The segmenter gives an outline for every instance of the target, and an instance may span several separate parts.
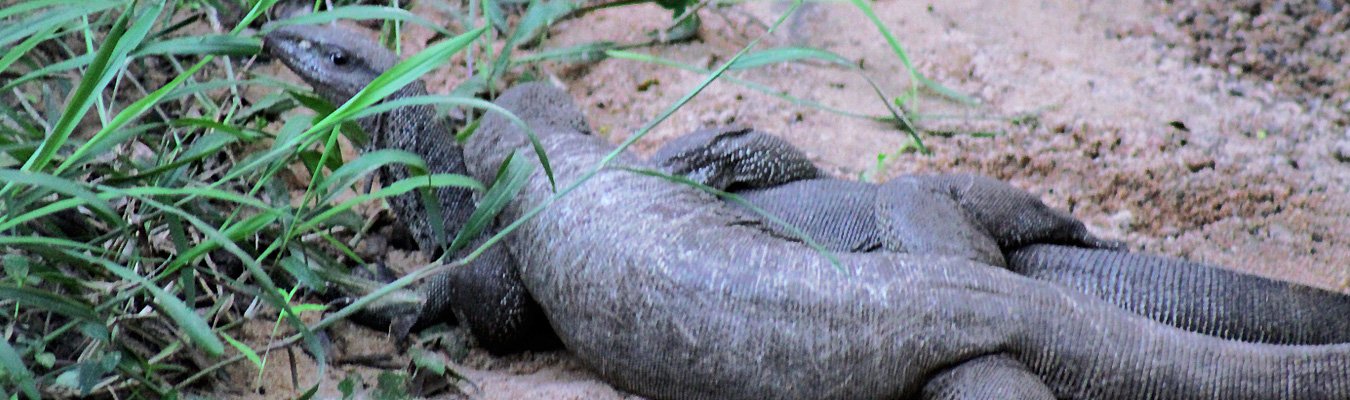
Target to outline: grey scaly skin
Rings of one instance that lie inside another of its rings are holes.
[[[1171,327],[1128,312],[1077,291],[960,258],[880,252],[838,254],[843,273],[810,247],[772,236],[743,212],[697,189],[614,167],[651,167],[645,162],[624,153],[589,181],[557,199],[547,178],[537,171],[504,212],[503,218],[517,220],[539,205],[549,207],[526,220],[507,238],[524,280],[568,348],[609,382],[645,397],[679,399],[762,399],[766,398],[891,399],[966,393],[1000,384],[1018,385],[999,393],[1051,394],[1061,399],[1214,398],[1249,399],[1350,399],[1350,345],[1279,346],[1224,340]],[[545,85],[531,84],[509,89],[496,102],[530,123],[550,158],[560,188],[567,187],[594,167],[614,146],[588,133],[581,114],[566,93]],[[480,179],[491,175],[506,156],[533,158],[525,134],[505,119],[490,114],[464,148],[468,167]],[[992,382],[965,368],[990,368],[1006,378]],[[932,379],[952,371],[951,379]],[[1030,374],[1010,373],[1021,367]]]
[[[1024,276],[1050,281],[1076,289],[1159,321],[1189,330],[1237,340],[1277,344],[1317,344],[1350,343],[1350,296],[1293,283],[1277,281],[1213,266],[1162,256],[1051,245],[1032,245],[1009,253],[1009,269]]]
[[[791,223],[833,251],[884,251],[957,256],[997,266],[1005,265],[1001,249],[1036,243],[1063,243],[1089,247],[1118,248],[1121,243],[1099,239],[1089,233],[1084,225],[1067,214],[1047,207],[1035,197],[990,178],[972,175],[907,176],[879,185],[835,179],[818,170],[803,153],[780,138],[745,128],[715,128],[702,130],[672,140],[650,157],[661,169],[673,175],[679,175],[714,188],[735,192],[752,204]]]
[[[1075,288],[1132,311],[1186,330],[1232,339],[1275,344],[1325,344],[1350,342],[1350,296],[1289,283],[1274,281],[1211,266],[1163,257],[1119,251],[1120,244],[1091,236],[1082,223],[1063,212],[1053,210],[1028,193],[993,179],[967,175],[905,176],[879,185],[833,179],[814,169],[806,156],[779,137],[740,128],[706,129],[671,141],[651,158],[662,169],[720,189],[730,188],[751,204],[781,218],[833,251],[864,251],[878,248],[906,253],[951,255],[1009,269],[1022,275]]]
[[[556,341],[541,312],[520,283],[511,255],[502,246],[493,246],[468,265],[432,277],[422,288],[426,302],[412,317],[418,326],[458,320],[467,326],[483,347],[499,353],[556,347]],[[344,103],[377,76],[399,60],[394,54],[359,32],[342,28],[305,25],[281,27],[265,36],[265,48],[315,89],[318,94],[334,104]],[[359,120],[361,127],[371,135],[371,142],[365,149],[398,149],[413,153],[424,159],[431,173],[467,174],[462,152],[444,121],[436,117],[432,106],[407,106]],[[462,188],[444,187],[433,189],[442,211],[445,236],[436,237],[418,192],[410,192],[389,199],[390,206],[401,223],[406,224],[423,252],[432,256],[445,246],[459,228],[464,226],[475,207],[472,191]],[[391,95],[389,99],[427,94],[423,84],[418,80]],[[387,183],[410,177],[404,166],[382,168],[381,174]],[[467,249],[474,249],[496,229],[490,226],[488,231]],[[393,320],[409,316],[375,315]]]

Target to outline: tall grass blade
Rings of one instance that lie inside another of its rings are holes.
[[[157,18],[164,5],[164,0],[154,2],[139,14],[134,23],[130,20],[134,12],[129,10],[121,16],[112,28],[70,100],[60,119],[36,151],[20,169],[27,171],[43,170],[60,147],[64,145],[78,122],[82,119],[94,102],[97,93],[101,92],[117,73],[130,50],[138,46]],[[7,185],[0,193],[7,193],[11,186]]]
[[[140,57],[154,55],[210,55],[247,56],[257,54],[262,50],[262,43],[260,39],[253,37],[242,37],[231,35],[205,35],[203,36],[191,36],[175,38],[148,43],[132,53],[132,57]]]
[[[85,66],[89,64],[94,58],[94,54],[87,54],[64,60],[38,68],[26,74],[6,83],[0,87],[0,92],[7,93],[13,88],[19,85],[29,81],[47,76],[57,72],[61,72]]]
[[[803,0],[794,0],[790,8],[784,12],[764,34],[754,40],[707,76],[701,83],[655,118],[644,125],[603,158],[590,170],[581,176],[576,181],[526,212],[477,248],[466,259],[474,258],[550,206],[560,198],[567,195],[591,179],[631,146],[647,134],[656,126],[672,115],[680,108],[722,75],[743,56],[756,46],[765,37],[774,33],[779,26],[803,4]],[[838,272],[848,275],[848,271],[838,264],[832,264]]]
[[[819,49],[803,47],[784,47],[762,50],[747,54],[735,64],[731,66],[729,70],[740,70],[751,69],[773,64],[811,60],[816,60],[847,67],[856,67],[852,62],[834,53]]]
[[[0,46],[8,46],[9,44],[54,26],[61,26],[76,20],[83,16],[118,5],[118,2],[90,2],[72,5],[51,10],[39,15],[23,19],[4,26],[0,26]],[[0,14],[8,13],[8,8],[0,9]]]
[[[31,399],[37,400],[41,398],[35,382],[34,375],[23,363],[18,353],[12,346],[7,337],[5,340],[0,340],[0,367],[3,367],[8,379],[18,384],[19,388],[24,395]]]
[[[327,203],[340,193],[341,189],[352,185],[362,177],[384,166],[399,164],[426,170],[425,161],[415,154],[401,150],[389,149],[381,149],[365,153],[356,159],[346,163],[331,174],[324,180],[325,194],[318,202]],[[466,177],[467,181],[462,183],[473,190],[483,190],[482,185],[475,181]]]
[[[11,184],[21,184],[45,189],[76,198],[80,200],[103,218],[119,227],[127,224],[113,210],[108,203],[80,185],[70,180],[47,174],[20,171],[9,169],[0,169],[0,181],[5,181]],[[0,215],[0,223],[19,216],[14,213],[18,210],[6,210],[5,214]]]
[[[522,189],[530,176],[534,172],[535,164],[524,160],[517,160],[515,154],[511,154],[504,161],[492,186],[484,195],[478,206],[450,245],[447,254],[453,254],[469,244],[474,240],[489,226],[494,222],[496,217]]]
[[[55,31],[61,26],[53,23],[50,27],[29,37],[18,45],[6,51],[4,55],[0,57],[0,71],[4,71],[8,69],[10,65],[16,61],[22,56],[34,48],[37,44],[50,38]]]
[[[818,253],[823,255],[837,268],[842,269],[842,265],[835,254],[816,241],[809,235],[795,226],[783,220],[777,216],[745,200],[736,194],[716,189],[702,184],[682,176],[672,175],[649,169],[624,168],[625,170],[642,175],[656,177],[669,181],[689,186],[719,197],[725,200],[746,208],[763,217],[771,223],[783,227],[792,235],[800,239]]]
[[[85,6],[88,13],[96,12],[125,3],[125,1],[119,0],[110,1],[106,0],[26,0],[28,1],[10,2],[0,9],[0,20],[10,16],[23,14],[47,7],[78,5]]]
[[[212,356],[220,356],[224,350],[224,345],[216,336],[204,319],[177,297],[127,268],[109,260],[94,257],[78,252],[63,250],[66,255],[70,257],[84,260],[92,264],[101,266],[124,280],[133,282],[151,293],[155,302],[178,326],[182,328],[194,344]]]
[[[18,287],[7,285],[0,285],[0,299],[8,300],[22,305],[26,308],[32,308],[44,310],[58,314],[64,317],[92,323],[102,327],[105,322],[97,313],[92,306],[72,296],[61,296],[48,291],[29,287]]]
[[[742,79],[732,76],[724,76],[720,78],[728,82],[739,85],[764,94],[775,97],[793,104],[814,108],[831,113],[848,117],[883,122],[892,122],[894,117],[861,114],[827,105],[813,100],[798,97],[787,94],[782,90],[752,81]],[[619,50],[606,51],[606,56],[614,58],[653,63],[703,74],[711,74],[711,70],[706,69],[668,59],[645,54]]]
[[[454,34],[437,24],[410,12],[396,7],[354,5],[336,7],[330,10],[315,12],[297,16],[276,22],[264,27],[260,33],[265,34],[280,27],[292,25],[319,24],[333,22],[339,20],[371,20],[404,21],[419,25],[446,36],[454,36]]]

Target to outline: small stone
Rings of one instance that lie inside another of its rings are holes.
[[[1215,165],[1215,161],[1213,158],[1201,155],[1183,156],[1183,162],[1189,172],[1198,172],[1206,168],[1213,169]]]
[[[1332,156],[1338,161],[1344,163],[1350,163],[1350,139],[1345,139],[1337,142],[1333,147]]]
[[[1108,219],[1115,229],[1120,232],[1127,232],[1132,231],[1136,223],[1133,212],[1126,210],[1122,210],[1109,216]]]

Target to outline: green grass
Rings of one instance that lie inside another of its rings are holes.
[[[158,398],[200,389],[233,363],[246,362],[257,368],[284,368],[268,358],[269,351],[298,346],[322,361],[328,356],[314,333],[427,276],[466,260],[427,265],[344,306],[328,307],[314,302],[329,276],[365,262],[351,247],[370,227],[355,206],[430,187],[457,186],[486,192],[468,227],[443,227],[455,249],[470,242],[518,190],[535,164],[511,161],[496,182],[477,182],[461,175],[419,175],[359,194],[358,184],[381,166],[400,165],[426,172],[425,162],[410,153],[382,149],[345,160],[341,147],[366,140],[352,120],[400,106],[416,104],[504,111],[480,98],[503,89],[503,83],[543,62],[645,62],[706,75],[700,84],[633,134],[579,182],[559,182],[554,199],[527,213],[527,219],[577,187],[715,81],[744,86],[794,105],[892,125],[908,132],[922,150],[922,134],[908,108],[917,108],[919,87],[961,101],[969,100],[913,71],[902,48],[864,2],[855,3],[876,25],[908,69],[913,83],[899,99],[868,79],[888,115],[865,115],[796,96],[734,73],[779,63],[811,61],[820,67],[867,78],[867,72],[830,51],[799,47],[756,49],[758,38],[716,68],[703,69],[654,56],[643,49],[669,44],[656,38],[638,43],[594,42],[563,48],[544,43],[524,54],[515,45],[539,41],[556,21],[606,7],[630,6],[623,1],[588,7],[561,1],[531,1],[520,18],[507,17],[498,1],[484,0],[443,26],[402,9],[340,3],[283,23],[316,23],[355,18],[385,20],[385,36],[396,44],[402,24],[420,25],[437,32],[437,42],[387,72],[345,105],[327,105],[302,86],[256,70],[271,0],[99,1],[48,0],[23,2],[0,11],[0,161],[0,327],[0,397],[44,397],[63,394]],[[474,72],[474,77],[452,92],[381,102],[388,94],[438,68]],[[237,329],[251,318],[262,318],[278,327],[264,344],[242,340]],[[697,20],[697,10],[718,5],[675,2],[671,30]],[[515,221],[465,258],[472,259],[521,223]],[[256,303],[266,306],[270,313],[245,314]],[[305,323],[301,314],[323,313],[318,322]],[[799,2],[770,26],[770,33],[797,7]]]

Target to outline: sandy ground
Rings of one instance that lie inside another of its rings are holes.
[[[1302,89],[1305,80],[1274,81],[1211,62],[1208,48],[1201,56],[1178,23],[1185,6],[1141,1],[969,1],[917,2],[886,0],[873,5],[924,74],[982,102],[971,108],[926,95],[916,105],[923,127],[955,133],[924,138],[933,155],[901,152],[910,139],[892,126],[796,106],[727,82],[716,83],[635,147],[647,154],[666,140],[702,126],[739,123],[784,136],[838,176],[882,180],[902,174],[932,172],[976,172],[1007,180],[1084,220],[1097,234],[1128,242],[1134,250],[1165,254],[1329,289],[1347,291],[1350,272],[1350,133],[1344,96],[1328,99]],[[565,84],[589,115],[594,128],[617,143],[694,87],[703,76],[633,61],[609,60],[589,65],[546,65],[539,71]],[[477,387],[457,396],[488,399],[617,399],[631,397],[604,384],[565,352],[496,358],[473,350],[458,368]],[[760,48],[801,45],[824,48],[861,63],[870,77],[896,96],[908,87],[908,75],[880,35],[860,12],[845,3],[812,3]],[[846,110],[880,116],[886,109],[856,72],[821,65],[791,63],[734,74]],[[715,66],[763,31],[787,5],[764,2],[705,12],[700,41],[643,50],[698,66]],[[643,40],[643,32],[668,22],[669,12],[641,5],[558,23],[544,49],[604,39],[625,42]],[[361,329],[337,329],[351,352],[394,353],[382,335]],[[377,368],[330,367],[321,396],[336,396],[336,380],[354,371],[373,387]],[[275,367],[263,378],[270,397],[286,393],[291,384],[289,368]],[[450,74],[429,79],[430,90],[445,90],[458,78]],[[299,377],[312,377],[312,362],[301,360]],[[877,169],[878,154],[888,154],[887,163]],[[994,137],[979,137],[973,132],[995,132]],[[407,363],[397,355],[390,364]]]

